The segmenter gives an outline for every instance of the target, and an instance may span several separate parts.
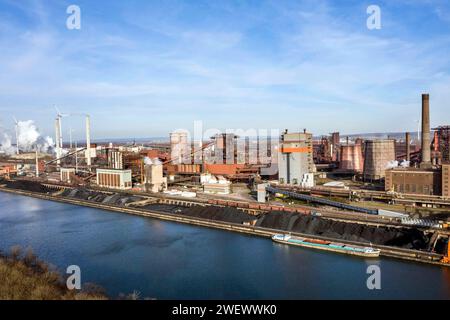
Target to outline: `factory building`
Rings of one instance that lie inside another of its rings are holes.
[[[440,170],[426,170],[418,168],[394,168],[386,171],[385,186],[385,191],[392,191],[400,193],[428,195],[441,195],[442,193],[441,189],[442,179]]]
[[[144,178],[145,190],[148,192],[153,192],[155,193],[163,191],[167,189],[167,177],[163,177],[163,166],[161,162],[156,158],[152,159],[147,159],[145,166],[145,174]]]
[[[75,168],[67,168],[61,167],[60,170],[60,178],[61,182],[70,183],[72,182],[72,176],[75,175]]]
[[[100,187],[116,189],[120,189],[123,190],[132,188],[132,176],[131,169],[102,169],[98,168],[96,172],[97,178],[97,185]]]
[[[363,173],[365,181],[377,181],[385,178],[386,173],[385,173],[389,166],[389,163],[396,160],[395,149],[395,140],[389,139],[382,139],[378,140],[369,140],[365,141],[364,171]]]
[[[313,177],[311,180],[311,173],[315,172],[315,167],[313,159],[312,134],[306,133],[306,129],[303,133],[290,133],[286,130],[284,134],[282,134],[280,143],[278,156],[279,156],[278,162],[279,166],[279,182],[282,184],[302,185],[302,182],[308,184],[308,186],[314,185]]]
[[[450,164],[446,162],[439,166],[436,161],[432,158],[431,146],[432,146],[431,138],[430,119],[429,98],[429,94],[422,94],[422,139],[421,160],[419,168],[394,168],[386,171],[385,191],[394,191],[402,193],[408,193],[428,195],[437,195],[446,197],[450,196],[449,192],[449,176]],[[409,134],[405,140],[409,141]],[[407,150],[407,158],[410,150]]]
[[[450,162],[450,126],[439,126],[441,127],[434,128],[435,132],[433,142],[433,152],[434,156],[433,159],[434,163],[441,164],[444,162]]]
[[[222,176],[216,176],[206,173],[207,174],[202,174],[200,178],[200,181],[203,187],[203,191],[206,193],[221,194],[230,194],[231,192],[231,182],[226,179]]]

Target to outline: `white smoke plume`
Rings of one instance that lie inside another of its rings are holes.
[[[14,153],[16,149],[16,148],[12,146],[11,140],[10,136],[5,133],[3,133],[1,137],[0,144],[0,151],[1,151],[9,155]]]
[[[386,165],[386,168],[384,169],[393,169],[398,167],[399,166],[399,162],[395,160],[391,160],[393,161],[389,161]]]
[[[148,157],[144,157],[144,164],[147,165],[151,165],[153,164],[152,160]]]
[[[144,164],[147,165],[160,165],[163,163],[157,158],[150,159],[149,157],[145,157],[144,160]]]
[[[17,126],[17,138],[20,151],[25,152],[31,152],[37,150],[41,153],[53,153],[54,145],[54,140],[50,137],[42,137],[38,129],[33,120],[28,120],[26,121],[18,121]],[[5,133],[4,132],[1,142],[0,150],[9,155],[14,154],[16,150],[12,145],[12,137]]]

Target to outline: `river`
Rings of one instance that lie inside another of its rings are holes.
[[[0,250],[8,251],[11,246],[31,247],[40,258],[54,265],[62,272],[70,265],[78,265],[81,269],[82,283],[93,282],[103,287],[112,298],[138,291],[142,298],[171,299],[450,299],[450,268],[407,262],[388,258],[366,259],[277,244],[268,239],[225,231],[170,222],[43,200],[0,192]],[[367,267],[374,264],[379,266],[381,274],[381,290],[371,290],[367,289]]]

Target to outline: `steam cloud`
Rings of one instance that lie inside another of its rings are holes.
[[[27,152],[31,152],[37,150],[41,153],[53,153],[54,145],[54,140],[50,137],[42,137],[38,129],[33,120],[28,120],[26,121],[18,121],[17,126],[17,135],[18,143],[20,151]],[[1,151],[9,155],[16,153],[16,148],[12,144],[12,137],[4,132],[0,141],[1,145],[0,150]]]
[[[147,165],[161,165],[162,163],[158,158],[150,159],[149,157],[145,157],[144,160],[144,164]]]

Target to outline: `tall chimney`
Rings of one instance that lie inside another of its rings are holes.
[[[56,152],[57,164],[58,168],[60,166],[60,162],[59,158],[61,157],[61,153],[60,138],[61,135],[60,130],[60,119],[58,116],[55,120],[55,134]]]
[[[36,146],[35,155],[35,164],[36,168],[35,169],[36,173],[36,177],[39,177],[39,165],[38,150]]]
[[[422,157],[421,168],[431,168],[431,152],[430,148],[431,144],[430,131],[430,119],[429,98],[429,94],[422,94]]]
[[[407,131],[405,136],[406,152],[406,161],[410,161],[411,150],[410,137],[410,133],[408,132]]]
[[[89,115],[86,115],[86,155],[88,170],[90,170],[91,162],[91,151],[90,132],[90,119]]]

